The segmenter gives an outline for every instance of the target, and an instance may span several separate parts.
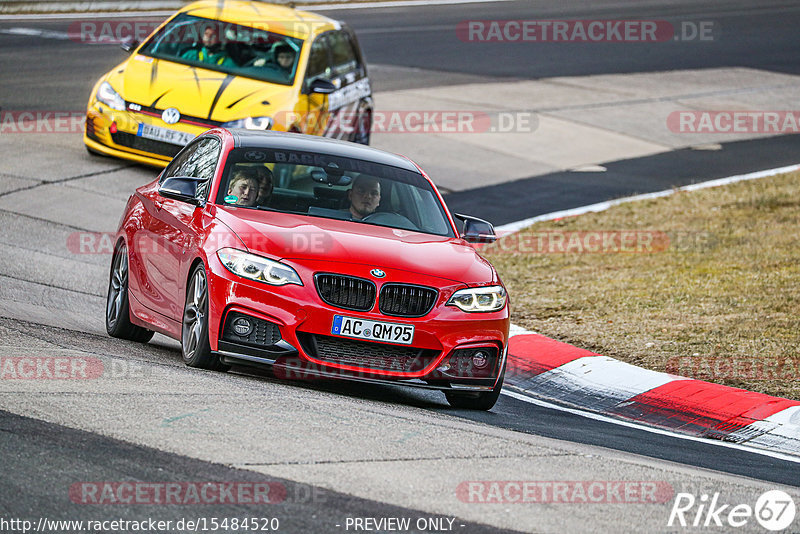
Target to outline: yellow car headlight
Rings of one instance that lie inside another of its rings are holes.
[[[96,96],[97,100],[107,105],[113,109],[120,111],[125,111],[125,101],[123,97],[113,89],[109,82],[103,82],[98,89]]]

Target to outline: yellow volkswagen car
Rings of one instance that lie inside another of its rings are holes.
[[[169,18],[141,43],[133,42],[122,46],[132,55],[97,81],[88,104],[84,141],[90,153],[114,156],[156,166],[165,166],[180,149],[197,135],[214,126],[297,132],[339,138],[368,145],[372,123],[373,100],[365,63],[354,32],[342,23],[313,13],[260,2],[203,0],[188,5]]]

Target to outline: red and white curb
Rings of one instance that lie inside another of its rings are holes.
[[[641,368],[527,331],[515,327],[510,338],[506,382],[511,389],[564,405],[608,416],[701,438],[711,438],[793,455],[800,455],[800,402]]]
[[[605,416],[613,421],[625,421],[700,439],[709,438],[780,454],[800,457],[800,402],[703,381],[645,369],[563,343],[512,325],[506,374],[507,394],[517,398],[531,397]],[[600,211],[621,203],[673,194],[676,189],[617,200],[545,215],[499,227],[503,233],[513,233],[535,222]],[[800,164],[786,167],[720,179],[684,187],[677,190],[695,190],[799,170]]]

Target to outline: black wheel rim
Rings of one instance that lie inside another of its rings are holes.
[[[107,302],[107,323],[111,328],[117,323],[123,306],[127,288],[128,276],[128,271],[127,250],[124,245],[119,248],[112,264]]]
[[[203,333],[207,302],[206,280],[204,272],[199,269],[194,274],[187,293],[187,300],[183,316],[182,339],[182,344],[184,356],[187,360],[192,359],[196,352],[201,341],[202,332]]]

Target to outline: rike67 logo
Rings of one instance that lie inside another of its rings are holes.
[[[754,506],[747,504],[732,504],[722,501],[718,492],[711,495],[703,494],[698,497],[690,493],[678,493],[675,498],[667,526],[696,527],[722,527],[726,529],[743,527],[749,524],[753,518],[766,530],[776,532],[787,529],[793,524],[796,513],[795,503],[790,495],[780,490],[770,490],[759,496]]]

